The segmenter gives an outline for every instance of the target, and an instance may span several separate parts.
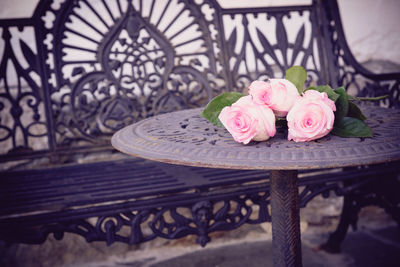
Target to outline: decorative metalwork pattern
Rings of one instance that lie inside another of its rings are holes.
[[[317,40],[318,33],[315,10],[310,6],[299,6],[291,10],[282,8],[278,9],[263,8],[248,10],[235,10],[235,13],[228,10],[222,11],[222,16],[226,38],[226,45],[228,50],[229,60],[227,64],[232,80],[232,86],[235,91],[245,91],[252,80],[265,80],[269,78],[283,77],[286,71],[290,66],[297,65],[301,65],[306,68],[309,76],[308,83],[324,83],[324,78],[321,74],[321,70],[320,53]],[[288,31],[289,27],[293,31]]]
[[[41,11],[41,18],[47,22],[45,40],[48,56],[48,76],[52,78],[50,91],[57,132],[57,143],[62,144],[85,140],[91,142],[107,142],[111,133],[131,123],[156,114],[187,108],[198,107],[207,103],[218,89],[216,84],[217,79],[216,42],[216,29],[211,27],[212,15],[208,22],[202,11],[207,5],[209,14],[216,11],[205,1],[198,5],[189,1],[165,1],[161,0],[145,1],[83,1],[68,1],[60,5],[50,5]]]
[[[108,145],[111,134],[127,125],[156,114],[202,106],[213,96],[224,91],[245,91],[251,80],[282,76],[285,70],[293,64],[303,65],[309,71],[308,84],[329,83],[335,86],[345,85],[351,93],[361,96],[371,96],[389,94],[390,98],[380,101],[382,106],[399,107],[399,74],[374,75],[360,66],[352,56],[345,41],[335,0],[313,1],[311,5],[301,6],[246,8],[223,8],[214,0],[167,0],[135,1],[124,0],[104,1],[85,0],[69,1],[40,1],[32,18],[0,21],[2,44],[0,83],[0,143],[4,153],[8,151],[28,157],[27,151],[39,150],[43,152],[75,148],[88,149],[93,145]]]
[[[17,240],[24,243],[43,243],[51,232],[57,239],[61,239],[66,231],[84,236],[88,242],[97,241],[106,241],[108,245],[117,242],[136,244],[152,240],[157,237],[168,239],[175,239],[190,235],[197,235],[196,242],[203,246],[210,241],[209,234],[216,231],[236,229],[245,223],[259,223],[272,220],[267,208],[269,204],[269,194],[258,190],[252,193],[242,193],[235,196],[231,195],[224,199],[212,197],[198,197],[205,200],[194,200],[190,203],[170,206],[163,205],[152,208],[129,211],[94,218],[82,219],[44,224],[34,229],[30,229],[30,234],[26,234],[27,227],[19,228],[15,232],[11,231],[18,223],[8,226],[8,233],[0,233],[3,239],[7,240],[7,236],[13,232],[9,239]]]
[[[25,153],[34,150],[47,149],[47,127],[45,121],[46,118],[44,110],[43,97],[43,92],[41,88],[40,72],[37,57],[36,47],[28,41],[35,38],[32,26],[26,25],[18,28],[0,24],[2,28],[2,45],[0,48],[2,56],[0,59],[0,145],[1,149],[0,153],[5,154],[6,152],[15,153],[21,152]]]
[[[188,165],[211,167],[246,169],[307,169],[352,166],[398,160],[400,156],[400,110],[372,107],[362,107],[374,134],[373,138],[362,139],[358,138],[342,138],[330,135],[316,141],[299,143],[287,141],[287,130],[281,128],[275,137],[265,142],[253,142],[248,145],[237,144],[225,129],[216,127],[200,116],[201,109],[182,111],[144,120],[132,126],[129,126],[118,132],[113,136],[112,142],[115,147],[125,153],[139,156],[158,161]]]
[[[97,241],[106,241],[109,245],[115,242],[121,242],[131,244],[146,242],[158,237],[169,239],[175,239],[190,235],[197,235],[197,242],[204,246],[210,239],[211,232],[232,230],[246,223],[255,224],[271,221],[270,206],[270,178],[257,184],[248,185],[242,184],[235,187],[238,191],[225,190],[222,195],[210,191],[201,196],[197,193],[187,195],[179,204],[173,199],[163,200],[161,204],[148,203],[145,209],[127,208],[122,212],[113,212],[119,209],[122,204],[113,207],[101,208],[100,215],[88,219],[78,209],[76,214],[66,210],[59,214],[44,215],[41,220],[34,218],[13,218],[5,227],[1,221],[0,235],[3,240],[33,244],[39,244],[45,242],[49,234],[53,234],[56,239],[61,239],[65,233],[74,233],[83,236],[88,242]],[[399,200],[397,175],[399,168],[390,168],[381,165],[385,175],[377,177],[375,172],[367,168],[350,170],[344,173],[340,172],[330,175],[314,175],[298,179],[300,207],[303,207],[316,196],[328,197],[331,192],[339,196],[347,196],[353,200],[346,204],[357,209],[369,204],[377,204],[385,208],[398,222],[400,214],[398,207]],[[356,214],[346,211],[344,229],[339,228],[339,234],[335,234],[328,243],[331,248],[339,248],[349,225],[357,220]],[[68,220],[69,217],[78,218],[73,220]],[[35,223],[32,227],[29,220]],[[67,219],[59,221],[61,217]]]

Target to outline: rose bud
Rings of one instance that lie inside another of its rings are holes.
[[[281,117],[285,117],[295,102],[300,96],[297,89],[295,85],[289,81],[285,79],[271,79],[268,81],[253,81],[249,87],[249,94],[252,96],[255,103],[260,104],[266,105],[273,110],[276,116]]]

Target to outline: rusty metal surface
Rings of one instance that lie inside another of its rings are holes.
[[[247,145],[236,143],[225,129],[216,127],[200,116],[201,109],[185,110],[161,115],[146,119],[122,129],[113,136],[112,143],[115,148],[125,153],[157,161],[176,164],[220,168],[247,169],[267,169],[271,170],[328,168],[388,162],[400,159],[400,110],[388,109],[371,106],[361,108],[368,118],[367,123],[372,127],[374,138],[345,138],[329,135],[317,141],[298,143],[287,141],[287,130],[279,129],[276,136],[264,142],[252,142]]]

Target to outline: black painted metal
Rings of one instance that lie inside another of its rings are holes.
[[[0,96],[1,130],[0,144],[3,148],[1,160],[6,161],[12,159],[61,153],[65,148],[89,151],[100,146],[110,149],[108,141],[111,134],[122,127],[146,117],[165,112],[204,105],[214,95],[224,91],[244,91],[252,80],[283,76],[284,70],[294,64],[304,65],[309,73],[308,83],[330,83],[335,86],[343,84],[355,94],[366,96],[389,94],[390,98],[380,101],[387,106],[399,107],[399,73],[374,75],[362,67],[355,61],[346,45],[336,2],[315,0],[310,6],[296,6],[232,9],[223,9],[214,0],[203,0],[200,5],[188,0],[180,0],[179,4],[157,0],[133,3],[123,0],[93,3],[87,0],[58,2],[48,0],[39,3],[31,19],[0,20],[1,33],[4,44],[0,65],[0,78],[3,92]],[[293,19],[299,26],[294,39],[289,37],[287,28]]]
[[[233,141],[231,135],[224,129],[215,126],[200,116],[201,109],[184,110],[149,118],[120,130],[112,137],[112,143],[114,147],[127,154],[143,157],[151,160],[182,165],[222,168],[271,170],[271,176],[277,170],[291,170],[355,166],[366,164],[386,163],[400,160],[400,110],[369,106],[362,108],[363,113],[370,119],[366,120],[374,131],[374,138],[362,140],[355,138],[342,138],[335,136],[329,136],[313,142],[296,143],[287,140],[287,133],[284,129],[280,128],[274,138],[262,143],[254,142],[244,146]],[[273,218],[277,219],[274,234],[278,243],[276,247],[279,256],[277,265],[295,265],[300,263],[298,250],[299,234],[294,227],[299,224],[295,215],[298,210],[295,205],[298,195],[296,186],[296,192],[282,189],[287,195],[278,190],[273,196],[271,187],[271,201],[276,201]],[[335,176],[344,182],[346,176],[353,178],[346,189],[340,190],[337,184],[329,183],[330,189],[335,190],[337,194],[349,196],[353,194],[359,197],[354,191],[363,186],[372,182],[380,183],[384,188],[387,184],[387,180],[381,180],[388,174],[375,167],[364,173],[357,169],[351,172],[331,173],[324,176],[318,175],[319,179],[309,183],[309,187],[300,194],[301,201],[303,205],[318,194],[326,195],[329,191],[327,185],[319,183]],[[328,246],[339,246],[347,230],[347,223],[340,223],[338,230],[341,238],[332,238]],[[286,182],[286,172],[280,173],[275,173],[279,178]],[[399,201],[393,200],[386,205],[395,207]],[[358,209],[351,209],[351,216],[357,217]],[[399,210],[391,208],[391,213],[398,217]],[[278,183],[277,188],[293,185]],[[345,197],[345,206],[355,204],[347,203],[349,197]],[[393,175],[397,178],[397,170],[388,177]],[[344,217],[348,214],[345,208]],[[288,177],[294,176],[288,172]],[[361,176],[360,180],[353,179]],[[383,189],[380,194],[384,196]],[[363,191],[368,195],[372,193]]]
[[[85,174],[78,166],[63,167],[62,171],[50,170],[41,180],[34,176],[47,173],[34,170],[28,170],[17,173],[10,173],[2,184],[0,226],[0,236],[4,241],[36,244],[44,242],[49,234],[60,236],[67,232],[81,235],[88,241],[122,242],[132,244],[149,241],[157,237],[172,239],[191,234],[199,235],[198,242],[204,245],[209,239],[208,235],[215,231],[236,229],[245,223],[256,224],[272,220],[269,212],[270,198],[270,181],[268,173],[264,171],[244,171],[188,167],[180,167],[139,160],[125,160],[114,162],[102,162],[85,165],[86,169],[93,170]],[[398,185],[387,182],[399,172],[400,166],[383,164],[372,169],[352,169],[345,172],[339,171],[333,173],[317,174],[300,172],[299,187],[300,207],[305,207],[317,194],[326,197],[333,193],[339,196],[348,195],[368,185],[372,188],[378,183],[383,186],[389,183],[393,192],[397,192]],[[107,231],[114,239],[109,239],[103,226],[106,221],[111,221],[120,226]],[[385,203],[395,207],[400,202],[391,196]],[[390,213],[398,219],[400,212],[392,209]],[[173,179],[169,176],[172,172],[178,177]],[[127,183],[136,184],[136,189]],[[152,172],[152,176],[142,177]],[[334,246],[341,246],[338,241]],[[376,177],[378,171],[382,176]],[[178,213],[172,217],[171,213]],[[107,195],[102,193],[115,193]]]
[[[300,214],[297,171],[290,170],[288,171],[271,171],[271,189],[271,206],[272,232],[274,252],[273,257],[274,266],[281,266],[302,267],[301,239],[300,238]]]
[[[286,170],[313,169],[343,167],[382,163],[400,160],[400,110],[368,106],[364,106],[360,109],[368,118],[367,122],[373,130],[374,137],[362,140],[358,138],[346,138],[330,135],[312,142],[293,142],[287,140],[287,130],[283,127],[278,128],[275,136],[264,142],[251,142],[246,146],[234,141],[228,130],[213,125],[200,115],[202,108],[174,112],[146,119],[126,127],[115,133],[111,141],[114,147],[124,153],[162,162],[194,166],[217,168],[243,169]]]
[[[133,244],[150,240],[158,236],[171,239],[191,234],[199,235],[199,241],[203,246],[209,240],[208,234],[215,231],[233,229],[244,223],[258,223],[270,217],[262,214],[250,219],[253,207],[247,202],[250,197],[252,204],[265,206],[267,195],[260,188],[265,188],[268,179],[263,171],[242,171],[179,167],[140,160],[122,160],[124,161],[94,163],[86,165],[86,173],[75,166],[64,167],[60,170],[10,172],[5,178],[1,191],[0,237],[8,241],[15,240],[28,243],[39,243],[44,241],[49,233],[73,232],[84,236],[88,241],[103,240],[109,243],[116,241]],[[117,221],[119,226],[113,230],[109,229],[107,233],[115,237],[111,241],[106,235],[103,229],[96,229],[106,221]],[[203,216],[206,207],[212,208],[207,212],[213,212],[218,205],[220,210],[205,223]],[[95,226],[88,218],[95,217]],[[148,227],[152,234],[148,235]],[[209,223],[212,218],[215,223]],[[247,210],[245,215],[243,209]]]
[[[327,242],[321,245],[321,248],[332,253],[339,253],[341,250],[341,244],[345,238],[349,227],[351,226],[355,231],[357,228],[358,214],[362,207],[374,205],[383,208],[397,223],[400,227],[400,198],[398,192],[400,186],[400,182],[398,178],[398,172],[385,174],[385,182],[381,181],[373,176],[364,176],[363,179],[358,179],[349,184],[345,181],[343,182],[350,186],[358,185],[356,190],[351,190],[344,198],[344,202],[341,216],[338,227],[330,236]]]
[[[375,75],[361,67],[355,60],[346,44],[336,2],[315,0],[308,6],[267,7],[235,9],[223,9],[215,0],[143,1],[95,1],[81,0],[61,1],[41,0],[31,18],[0,20],[1,46],[0,69],[0,162],[49,158],[52,163],[72,162],[81,153],[97,153],[104,150],[110,150],[109,139],[115,131],[131,123],[156,114],[182,109],[203,106],[212,96],[225,91],[243,91],[252,80],[283,76],[284,70],[294,64],[300,64],[308,69],[308,83],[345,84],[353,93],[363,96],[389,94],[390,98],[381,101],[381,105],[399,108],[399,73]],[[57,238],[62,238],[64,231],[83,235],[88,241],[125,242],[131,244],[150,240],[156,237],[175,238],[189,234],[199,234],[198,242],[204,245],[209,239],[208,234],[214,231],[234,229],[245,223],[258,223],[271,220],[267,208],[269,204],[269,180],[259,172],[246,172],[182,167],[182,173],[167,174],[165,169],[139,160],[61,167],[55,165],[45,169],[1,172],[0,217],[1,238],[11,242],[42,243],[50,232]],[[345,195],[356,189],[363,182],[355,182],[340,188],[340,180],[351,180],[362,175],[371,179],[378,172],[397,173],[397,169],[386,168],[379,169],[342,172],[335,176],[323,175],[300,179],[300,203],[302,207],[316,195],[334,191],[339,195]],[[289,38],[287,27],[292,20],[301,20],[294,38]],[[254,205],[260,210],[253,219],[250,214],[256,213]],[[174,195],[155,198],[159,193]],[[144,225],[152,231],[147,237]],[[255,185],[245,183],[250,181],[256,181]],[[26,213],[34,210],[39,213]]]

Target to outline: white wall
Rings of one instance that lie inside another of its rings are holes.
[[[364,62],[372,60],[385,60],[400,64],[400,0],[338,0],[342,21],[347,41],[354,55],[359,62]],[[220,0],[219,2],[225,7],[254,7],[268,5],[294,5],[309,4],[312,0]]]
[[[345,32],[347,40],[352,51],[357,59],[361,62],[372,60],[388,60],[400,65],[400,0],[338,0]],[[32,15],[35,6],[38,0],[1,0],[0,18],[23,17],[28,17]],[[311,2],[311,0],[220,0],[221,5],[225,7],[245,7],[254,6],[277,5],[306,4]]]
[[[361,63],[369,60],[378,60],[378,59],[391,61],[400,64],[400,0],[339,0],[339,6],[345,33],[350,47],[354,55]]]

